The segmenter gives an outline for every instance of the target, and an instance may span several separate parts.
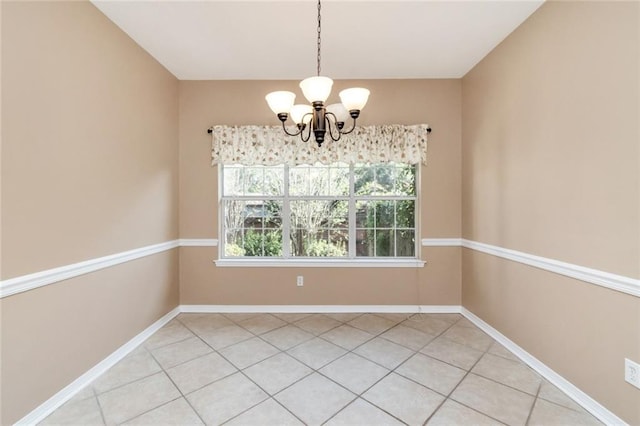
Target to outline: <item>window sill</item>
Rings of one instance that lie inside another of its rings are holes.
[[[325,267],[330,268],[341,267],[364,268],[376,268],[380,267],[387,268],[421,268],[427,263],[418,259],[368,259],[352,260],[354,259],[340,260],[336,259],[328,260],[326,258],[320,259],[225,259],[213,260],[217,267]]]

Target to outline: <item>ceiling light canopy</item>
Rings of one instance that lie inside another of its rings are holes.
[[[333,141],[338,141],[342,135],[350,133],[355,129],[356,121],[367,102],[370,92],[364,88],[351,88],[343,90],[338,94],[342,103],[325,106],[333,85],[333,79],[320,75],[321,43],[321,2],[318,0],[317,55],[317,76],[307,78],[303,80],[299,84],[304,96],[311,105],[305,104],[295,104],[295,93],[287,91],[277,91],[269,93],[265,98],[270,108],[278,117],[282,124],[284,132],[291,136],[300,136],[303,142],[308,142],[312,131],[319,148],[324,141],[327,133]],[[285,123],[290,116],[297,127],[297,132],[291,134],[286,128]],[[344,125],[350,116],[354,122],[349,130],[345,130]]]

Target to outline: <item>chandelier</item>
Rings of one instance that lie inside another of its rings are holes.
[[[333,80],[325,76],[320,76],[321,44],[321,2],[318,0],[317,9],[317,76],[307,78],[301,81],[299,85],[305,97],[311,105],[305,104],[294,104],[296,95],[292,92],[286,91],[277,91],[267,94],[265,98],[269,106],[282,123],[283,131],[290,136],[300,136],[303,142],[309,142],[312,131],[319,148],[324,141],[327,133],[333,141],[338,141],[342,135],[350,133],[355,129],[356,121],[367,101],[370,91],[364,88],[351,88],[343,90],[338,94],[342,102],[325,106],[325,103],[331,92]],[[290,115],[297,128],[297,132],[291,133],[287,130],[285,123]],[[352,127],[348,130],[343,127],[350,116],[353,121]]]

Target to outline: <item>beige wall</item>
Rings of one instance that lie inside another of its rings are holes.
[[[2,280],[178,238],[177,193],[178,81],[88,2],[2,2]],[[177,305],[178,253],[174,250],[2,299],[2,425],[16,421]]]
[[[547,2],[462,79],[463,139],[462,217],[464,238],[636,278],[640,277],[639,105],[639,4],[635,2]],[[479,253],[463,251],[463,305],[476,314],[629,423],[640,424],[640,391],[623,381],[624,357],[640,362],[640,299],[635,297]]]
[[[356,268],[218,268],[211,262],[218,257],[215,248],[180,248],[180,276],[181,304],[403,304],[460,305],[460,248],[424,248],[421,257],[429,262],[425,268],[380,269]],[[460,166],[461,114],[460,80],[370,80],[366,81],[336,81],[333,94],[344,88],[356,85],[368,87],[372,93],[361,120],[361,124],[405,124],[428,123],[435,129],[429,138],[429,165],[421,170],[421,228],[419,236],[425,238],[460,237]],[[265,93],[281,88],[297,89],[298,81],[180,81],[180,238],[218,238],[217,185],[218,168],[210,165],[211,140],[205,129],[212,125],[280,124],[264,102]],[[305,276],[305,286],[299,289],[295,284],[296,274]]]

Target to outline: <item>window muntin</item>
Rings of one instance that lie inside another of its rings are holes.
[[[221,221],[224,238],[221,242],[221,258],[260,258],[297,259],[325,257],[336,259],[379,258],[416,258],[417,166],[397,163],[373,165],[351,165],[340,163],[325,165],[319,164],[311,166],[243,166],[237,165],[221,166]]]

